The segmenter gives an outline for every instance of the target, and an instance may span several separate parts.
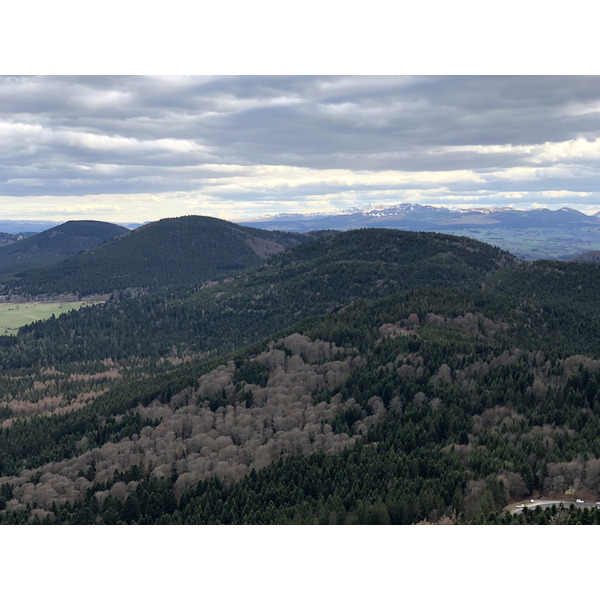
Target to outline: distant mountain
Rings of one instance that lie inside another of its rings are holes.
[[[17,236],[22,238],[0,248],[0,274],[11,274],[28,269],[44,267],[57,262],[82,251],[98,245],[110,239],[129,233],[128,229],[114,224],[96,221],[70,221],[29,237]]]
[[[501,208],[453,209],[405,203],[391,206],[375,205],[362,208],[352,208],[334,213],[292,214],[281,214],[248,221],[242,224],[268,229],[302,232],[314,229],[332,229],[342,231],[364,227],[400,229],[410,231],[431,231],[468,236],[500,247],[513,253],[520,258],[529,259],[547,258],[566,259],[579,252],[591,249],[600,249],[600,219],[597,215],[589,216],[571,208],[522,210],[507,207]]]
[[[62,222],[39,220],[0,220],[0,232],[17,234],[25,232],[38,233],[61,224]]]
[[[65,223],[65,221],[30,220],[29,220],[0,220],[0,232],[19,234],[27,233],[30,235],[41,232]],[[134,229],[149,222],[142,223],[127,222],[123,223],[114,223],[128,229]]]
[[[574,262],[589,263],[600,263],[600,251],[593,251],[593,250],[573,256],[570,260]]]
[[[214,218],[198,216],[189,216],[159,220],[140,227],[106,243],[69,258],[50,268],[28,270],[19,274],[19,280],[11,285],[11,290],[18,293],[35,294],[74,292],[82,294],[105,293],[131,288],[156,289],[176,285],[191,285],[222,276],[255,264],[272,255],[311,239],[315,235],[275,232],[245,227]]]
[[[570,208],[561,208],[555,211],[544,209],[523,210],[506,207],[497,208],[454,209],[407,203],[390,206],[380,205],[372,205],[365,208],[353,208],[333,213],[292,214],[286,213],[243,222],[243,224],[270,229],[275,228],[284,230],[307,231],[314,229],[328,229],[345,230],[366,227],[379,227],[426,231],[445,229],[455,229],[457,225],[463,226],[524,228],[533,227],[565,227],[586,225],[600,228],[600,220],[596,215],[590,216]]]

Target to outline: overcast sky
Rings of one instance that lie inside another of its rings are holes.
[[[600,77],[550,76],[244,76],[238,77],[14,76],[0,78],[0,219],[97,219],[116,222],[140,222],[190,214],[202,214],[235,220],[285,212],[312,212],[372,204],[416,203],[449,206],[572,207],[588,213],[600,210]]]

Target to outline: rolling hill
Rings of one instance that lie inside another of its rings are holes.
[[[510,254],[473,240],[438,234],[366,229],[340,233],[309,241],[235,274],[229,273],[227,280],[196,285],[184,289],[146,295],[90,307],[47,321],[24,327],[17,339],[0,339],[0,365],[5,367],[28,366],[42,357],[49,363],[58,360],[93,360],[108,357],[119,360],[132,356],[158,358],[165,355],[179,358],[192,355],[224,353],[254,342],[305,317],[329,312],[347,303],[366,298],[379,298],[399,291],[431,287],[467,287],[477,289],[486,275],[519,263]],[[92,335],[95,343],[88,343]]]
[[[573,489],[594,503],[600,483],[600,365],[597,341],[600,337],[600,310],[594,294],[600,274],[597,265],[543,261],[525,264],[506,252],[464,237],[365,228],[317,238],[212,281],[107,302],[25,327],[14,338],[0,337],[0,523],[143,524],[298,523],[342,524],[477,523],[597,523],[600,513],[561,509],[510,515],[503,508],[535,493],[567,500]]]
[[[559,300],[576,306],[582,304],[595,305],[598,301],[598,291],[600,287],[600,265],[593,262],[549,261],[542,260],[531,262],[522,262],[511,269],[491,274],[485,280],[486,288],[520,298],[527,299],[537,298],[552,301]]]
[[[129,230],[118,225],[96,221],[70,221],[32,236],[17,240],[8,245],[0,247],[0,275],[9,275],[33,268],[48,267],[82,251],[92,248],[110,239],[129,234]]]
[[[47,268],[22,271],[10,289],[13,293],[34,295],[43,294],[77,293],[83,295],[112,292],[132,288],[151,290],[177,285],[190,285],[209,280],[255,264],[272,255],[310,239],[307,235],[259,230],[240,226],[221,220],[208,217],[189,216],[162,220],[145,225],[117,238]]]
[[[525,328],[541,307],[534,304],[527,310],[522,300],[480,290],[447,288],[407,291],[377,299],[357,301],[331,313],[307,319],[222,359],[197,359],[167,370],[157,364],[143,370],[134,362],[97,361],[41,369],[36,376],[14,370],[6,381],[14,410],[0,434],[0,523],[290,524],[533,523],[596,523],[595,515],[565,511],[508,516],[502,512],[508,501],[522,500],[536,491],[560,497],[573,485],[591,497],[598,485],[600,409],[600,362],[578,352],[583,349],[566,326],[562,333],[573,341],[576,356],[542,348]],[[543,319],[533,327],[544,330],[548,322]],[[58,404],[58,398],[70,397],[70,404]]]

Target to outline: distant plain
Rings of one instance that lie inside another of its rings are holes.
[[[470,237],[508,251],[523,260],[567,260],[576,255],[587,251],[599,249],[598,229],[589,227],[581,227],[573,230],[566,228],[527,228],[515,229],[500,227],[488,228],[462,228],[450,229],[446,228],[442,231],[447,234]]]

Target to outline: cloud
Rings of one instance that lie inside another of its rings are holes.
[[[163,203],[146,203],[147,194],[169,199],[174,214],[211,201],[210,209],[254,212],[257,206],[311,208],[311,202],[327,202],[344,207],[371,198],[407,200],[478,198],[483,202],[526,201],[530,194],[546,194],[548,198],[583,198],[582,194],[594,194],[600,171],[600,77],[399,77],[387,76],[131,77],[46,77],[0,77],[0,194],[7,198],[35,198],[34,193],[57,197],[64,206],[77,206],[66,198],[101,196],[114,198],[105,205],[136,213],[141,205],[158,215]],[[94,211],[97,204],[79,203]]]
[[[542,147],[537,149],[536,155],[533,162],[539,162],[578,161],[582,159],[589,160],[595,160],[600,158],[600,139],[588,140],[579,138],[574,140],[569,140],[558,143],[545,143]]]
[[[586,198],[590,196],[592,192],[579,192],[568,190],[549,190],[540,192],[541,196],[551,198],[560,198],[571,197]]]
[[[7,154],[16,148],[18,153],[20,147],[24,147],[34,151],[50,146],[59,148],[63,145],[71,148],[113,153],[128,152],[165,152],[184,154],[206,152],[206,148],[191,140],[168,138],[163,138],[144,140],[118,135],[110,135],[62,129],[55,130],[36,124],[0,122],[0,148],[4,149]]]

